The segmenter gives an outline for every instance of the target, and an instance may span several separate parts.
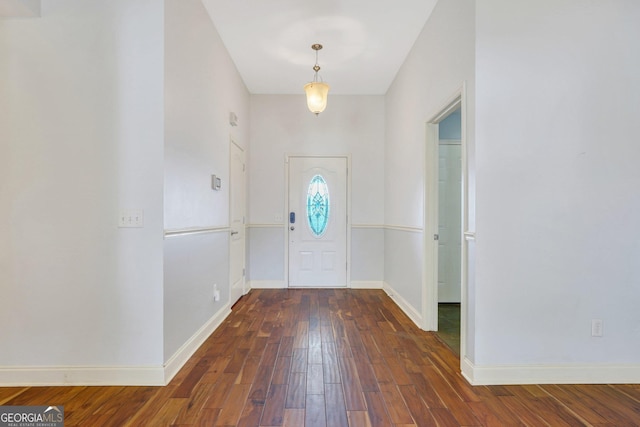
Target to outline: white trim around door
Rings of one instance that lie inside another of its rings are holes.
[[[461,111],[462,187],[462,215],[461,282],[461,306],[460,357],[462,361],[467,357],[466,347],[468,299],[468,248],[469,240],[467,236],[473,233],[468,230],[469,224],[469,176],[468,153],[466,129],[466,117],[467,101],[465,83],[426,121],[425,162],[424,172],[425,192],[424,247],[422,309],[423,329],[430,331],[438,331],[438,245],[437,236],[439,231],[438,182],[439,158],[438,154],[439,144],[439,123],[459,107]]]

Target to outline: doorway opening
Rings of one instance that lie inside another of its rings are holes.
[[[465,356],[467,278],[466,276],[467,249],[464,237],[468,218],[467,210],[466,145],[465,130],[466,126],[465,105],[464,85],[442,108],[426,122],[425,205],[425,248],[423,298],[423,309],[424,329],[436,332],[463,360]]]
[[[456,353],[460,354],[460,314],[461,290],[462,216],[462,161],[461,138],[461,109],[459,107],[438,123],[438,241],[438,334]]]

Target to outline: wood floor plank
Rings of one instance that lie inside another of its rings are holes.
[[[305,416],[305,409],[285,409],[284,416],[283,427],[299,427],[304,426]]]
[[[407,385],[412,384],[412,380],[406,371],[397,358],[394,353],[394,356],[384,359],[385,364],[393,377],[396,384],[401,385]]]
[[[442,408],[446,407],[431,384],[427,380],[421,372],[419,373],[410,374],[413,384],[418,392],[420,393],[421,397],[425,402],[430,409],[437,408]]]
[[[226,367],[231,359],[230,357],[217,356],[213,361],[206,372],[203,375],[199,383],[215,384],[223,373]]]
[[[249,350],[245,348],[235,350],[231,359],[225,368],[224,373],[234,373],[238,374],[242,368],[249,352]]]
[[[226,401],[228,394],[236,380],[237,374],[229,373],[223,373],[220,378],[215,384],[210,395],[208,397],[204,405],[204,408],[215,409],[222,409]]]
[[[286,335],[281,338],[280,342],[280,346],[278,352],[278,356],[281,357],[289,357],[293,355],[294,336],[286,336]]]
[[[599,400],[608,407],[619,414],[626,419],[631,419],[640,420],[640,402],[634,399],[612,386],[602,385],[579,385],[579,390],[587,395]]]
[[[274,366],[261,364],[259,367],[253,382],[251,385],[251,390],[250,395],[251,399],[264,401],[266,397],[270,384],[274,368]]]
[[[187,398],[169,398],[153,415],[144,421],[144,422],[154,426],[169,426],[173,425],[174,421],[183,408],[187,403]]]
[[[530,404],[526,404],[519,398],[515,396],[501,396],[499,398],[504,405],[512,412],[518,415],[518,419],[526,426],[532,427],[541,426],[548,426],[549,424],[544,421],[533,409],[532,411]]]
[[[248,399],[245,404],[238,421],[234,426],[237,427],[255,427],[259,425],[263,413],[264,407],[264,402],[258,400]]]
[[[11,399],[7,401],[7,405],[14,406],[18,406],[27,405],[35,400],[39,400],[48,404],[61,406],[70,400],[74,398],[81,392],[81,388],[69,386],[62,386],[57,388],[47,387],[31,387],[25,391],[16,395]]]
[[[609,416],[614,415],[615,412],[602,405],[597,401],[586,396],[580,396],[572,391],[573,387],[569,387],[560,385],[542,385],[541,387],[573,413],[579,413],[581,419],[590,424],[602,424],[608,421],[597,411],[607,411]]]
[[[427,380],[436,391],[437,394],[444,404],[446,408],[450,410],[452,414],[460,425],[469,426],[478,425],[479,422],[471,409],[456,392],[449,382],[446,380],[436,368],[427,365],[423,370],[423,374]]]
[[[335,348],[335,344],[332,342],[322,342],[322,353],[323,375],[325,383],[341,383],[340,370],[338,361],[338,357]]]
[[[289,381],[289,377],[291,370],[291,359],[293,358],[286,356],[288,357],[279,357],[277,358],[273,376],[270,384],[287,384]]]
[[[362,389],[358,375],[356,366],[353,358],[339,358],[339,364],[341,375],[345,399],[346,408],[350,411],[361,411],[366,410],[366,403],[365,403]]]
[[[187,425],[191,425],[195,424],[208,398],[213,391],[215,384],[208,384],[200,383],[193,391],[188,399],[186,404],[183,409],[178,415],[175,420],[175,424]]]
[[[347,415],[349,424],[350,427],[371,427],[371,422],[368,413],[365,411],[348,411]]]
[[[302,372],[306,372],[308,364],[307,365],[307,360],[308,348],[295,348],[293,351],[293,356],[292,361],[291,372],[295,373]]]
[[[8,387],[6,388],[0,388],[0,405],[5,405],[6,402],[14,399],[21,394],[29,390],[29,387]]]
[[[177,398],[186,398],[190,396],[191,392],[196,386],[198,384],[202,377],[208,370],[213,361],[213,360],[207,358],[203,358],[193,367],[189,373],[176,389],[172,397]]]
[[[106,388],[102,387],[95,387],[100,392],[96,394],[90,393],[88,400],[78,399],[82,402],[82,412],[76,412],[73,406],[65,405],[65,422],[67,421],[66,414],[67,407],[74,412],[71,418],[75,420],[74,416],[83,414],[98,415],[104,414],[110,416],[103,421],[103,426],[122,426],[130,419],[134,417],[141,408],[161,390],[159,387],[126,387],[118,388],[110,387]],[[78,425],[91,425],[91,423],[84,419]],[[120,389],[115,394],[111,394],[115,389]]]
[[[413,419],[409,410],[406,405],[402,396],[396,385],[393,382],[389,383],[380,384],[380,389],[383,400],[390,419],[393,424],[413,424]]]
[[[446,408],[432,408],[431,412],[437,423],[438,427],[458,427],[462,425],[466,427],[480,426],[481,424],[461,424],[457,421],[455,416],[450,409]],[[495,427],[503,427],[507,425],[502,423],[492,424],[482,424],[483,425]]]
[[[215,426],[218,420],[218,416],[220,413],[221,409],[217,408],[214,409],[204,408],[199,413],[194,426],[201,427],[208,427]]]
[[[278,342],[272,342],[268,343],[263,353],[260,363],[264,365],[274,366],[278,355],[280,343]]]
[[[126,400],[134,395],[125,387],[112,388],[96,387],[86,387],[83,392],[78,393],[74,399],[64,402],[65,412],[65,422],[82,424],[82,422],[95,414],[114,414],[124,404]],[[147,395],[143,404],[158,391],[158,387],[152,387]],[[136,413],[133,410],[131,414]],[[126,397],[122,398],[125,393]],[[128,419],[127,416],[124,420]],[[139,409],[140,406],[135,409]]]
[[[281,384],[272,384],[269,390],[265,403],[260,426],[281,426],[284,422],[284,413],[287,389],[287,385]]]
[[[533,411],[544,420],[544,422],[554,427],[562,427],[576,425],[584,425],[582,424],[575,424],[564,420],[562,414],[558,414],[558,404],[550,397],[545,397],[541,398],[537,398],[529,402],[530,405]],[[485,405],[485,410],[487,414],[492,414],[493,417],[500,416],[501,411],[495,411],[492,407],[488,407],[484,402],[481,404]],[[469,404],[472,405],[479,405],[475,401]]]
[[[334,427],[327,425],[325,409],[325,399],[324,394],[311,394],[306,396],[305,411],[305,416],[304,427]]]
[[[294,349],[303,348],[308,348],[309,342],[308,336],[309,320],[302,320],[298,322],[294,342],[293,347]]]
[[[216,426],[235,426],[239,419],[250,391],[251,385],[247,384],[234,384],[229,392],[226,404],[223,406],[216,422]]]
[[[386,363],[372,363],[372,367],[376,380],[379,385],[384,384],[391,383],[395,384],[395,380],[393,376]]]
[[[412,385],[400,385],[398,388],[411,414],[416,425],[423,427],[431,427],[437,425],[432,413],[425,403],[419,396],[417,389]]]
[[[169,400],[171,400],[171,396],[175,390],[175,386],[167,386],[158,389],[158,391],[151,396],[140,409],[136,412],[134,416],[128,419],[124,425],[126,427],[130,427],[143,425],[156,415],[160,408],[168,404]],[[173,415],[177,416],[177,413]]]
[[[377,391],[372,391],[366,392],[365,390],[364,394],[367,406],[367,410],[372,427],[391,427],[392,424],[386,411],[384,401],[381,392]]]
[[[375,375],[373,369],[372,365],[367,358],[355,357],[353,359],[355,363],[356,368],[360,382],[361,387],[364,392],[375,392],[379,391],[378,383]]]
[[[369,360],[372,364],[378,363],[382,363],[383,359],[383,356],[380,351],[376,343],[371,334],[364,334],[361,336],[361,340],[368,356]]]
[[[322,354],[322,348],[318,346],[319,347],[313,347],[308,349],[308,364],[321,364],[323,363]]]
[[[296,372],[291,374],[286,397],[285,408],[290,409],[305,409],[306,384],[306,372]]]
[[[329,383],[331,384],[325,384],[325,397],[326,413],[327,425],[331,427],[348,427],[348,420],[344,396],[341,384]]]
[[[324,394],[323,365],[315,364],[309,364],[308,366],[306,386],[306,394]]]

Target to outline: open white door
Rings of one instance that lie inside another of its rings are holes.
[[[245,193],[246,189],[245,168],[245,155],[243,149],[237,145],[232,141],[230,145],[230,247],[230,304],[233,305],[245,292]]]
[[[288,273],[289,287],[347,287],[347,157],[289,157],[289,193],[288,240],[289,248]]]

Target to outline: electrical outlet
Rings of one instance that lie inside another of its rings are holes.
[[[121,228],[139,228],[144,227],[144,212],[141,210],[122,210],[119,215],[118,222],[118,226]]]
[[[592,319],[591,328],[591,336],[594,337],[602,337],[603,335],[603,321],[600,319]]]

